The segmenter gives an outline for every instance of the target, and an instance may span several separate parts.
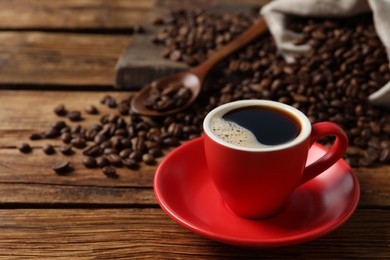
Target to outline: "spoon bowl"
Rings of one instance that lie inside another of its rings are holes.
[[[215,52],[205,61],[199,65],[187,71],[181,72],[177,74],[165,77],[155,81],[153,83],[143,87],[132,99],[131,106],[133,111],[138,114],[148,116],[164,116],[176,113],[185,109],[191,105],[196,99],[200,93],[203,86],[204,79],[216,64],[236,51],[245,46],[268,30],[264,19],[261,18],[236,38]],[[147,104],[151,102],[150,98],[153,94],[155,95],[153,87],[157,85],[162,88],[161,92],[170,88],[172,89],[172,84],[186,88],[190,90],[191,96],[176,106],[172,106],[166,109],[160,110],[154,109],[147,105]]]
[[[164,116],[176,113],[182,111],[195,101],[201,90],[202,82],[200,78],[190,70],[176,74],[164,77],[158,80],[158,84],[163,86],[167,86],[171,83],[176,82],[180,83],[183,87],[188,88],[191,92],[191,96],[189,100],[182,106],[172,109],[164,111],[159,111],[149,108],[145,105],[145,101],[150,97],[152,89],[149,85],[142,88],[132,100],[132,109],[135,113],[148,116]]]

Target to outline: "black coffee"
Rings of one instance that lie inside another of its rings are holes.
[[[222,139],[230,143],[242,146],[253,147],[259,147],[279,145],[291,141],[296,138],[300,131],[300,125],[295,117],[281,110],[265,106],[250,106],[233,110],[221,116],[217,116],[211,120],[211,128],[214,133]]]

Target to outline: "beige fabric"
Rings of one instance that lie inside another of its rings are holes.
[[[379,37],[386,48],[388,58],[390,61],[390,0],[276,0],[271,2],[262,8],[261,13],[264,17],[269,27],[270,31],[273,36],[279,51],[283,56],[287,62],[293,63],[294,59],[292,53],[301,52],[305,52],[311,48],[307,45],[303,45],[297,46],[293,44],[291,40],[298,37],[296,33],[286,29],[285,24],[287,15],[306,16],[329,17],[346,17],[358,14],[372,11],[374,16],[374,24]],[[372,104],[385,107],[390,108],[390,82],[371,95],[369,99]]]

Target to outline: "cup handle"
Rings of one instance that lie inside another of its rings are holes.
[[[346,150],[348,145],[348,138],[346,134],[337,124],[329,122],[321,122],[312,125],[312,130],[310,138],[310,146],[314,145],[314,142],[325,136],[335,136],[336,138],[331,148],[320,158],[316,161],[309,165],[305,167],[302,177],[300,181],[299,185],[301,185],[312,179],[318,175],[323,172],[335,163],[342,157]]]

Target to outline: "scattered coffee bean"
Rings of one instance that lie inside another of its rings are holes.
[[[86,147],[86,142],[84,138],[80,137],[76,137],[72,139],[70,143],[72,144],[72,146],[76,148],[81,149]]]
[[[71,145],[67,144],[63,144],[57,149],[64,155],[72,155],[74,152]]]
[[[113,108],[117,107],[117,103],[115,99],[110,96],[106,96],[106,98],[104,102],[105,105],[111,108]]]
[[[50,144],[44,144],[42,147],[43,150],[45,154],[50,155],[54,154],[55,152],[55,151],[54,147]]]
[[[71,167],[69,162],[65,161],[59,163],[54,166],[53,165],[53,169],[57,174],[62,175],[66,174],[73,170],[72,167]]]
[[[163,154],[161,149],[157,147],[155,147],[150,149],[149,149],[148,153],[152,155],[155,158],[161,157]]]
[[[108,159],[105,157],[104,156],[96,158],[96,163],[98,167],[103,168],[104,166],[108,166],[110,163]]]
[[[389,162],[390,160],[390,148],[384,148],[381,152],[379,157],[379,161],[383,163]]]
[[[123,165],[130,169],[131,169],[135,170],[139,168],[139,165],[137,161],[133,159],[127,158],[126,158],[122,160]]]
[[[51,128],[47,130],[43,133],[43,137],[46,138],[55,138],[59,136],[60,134],[60,133],[57,129],[53,128]]]
[[[76,122],[77,121],[81,121],[83,119],[81,115],[81,112],[79,111],[71,111],[67,113],[67,117],[72,121]]]
[[[163,144],[169,146],[176,147],[174,146],[179,146],[180,144],[179,140],[177,138],[173,137],[166,137],[168,138],[164,138],[162,141]]]
[[[70,133],[66,132],[60,135],[62,136],[60,137],[63,142],[64,143],[68,144],[70,143],[72,139],[72,135]]]
[[[52,126],[52,128],[58,131],[59,132],[64,128],[67,126],[65,121],[60,120],[60,121],[55,122]]]
[[[124,159],[130,157],[128,156],[132,153],[132,149],[128,148],[124,149],[119,153],[119,155],[120,157]]]
[[[19,151],[23,153],[30,153],[32,150],[31,146],[27,143],[20,143],[18,146]]]
[[[67,110],[64,105],[61,104],[57,106],[54,109],[54,113],[59,116],[66,116],[67,112]]]
[[[95,158],[94,158],[90,156],[85,156],[82,161],[85,167],[90,168],[95,168],[97,166],[97,162],[96,162]]]
[[[130,159],[133,159],[139,162],[142,161],[142,153],[139,151],[133,151],[129,156]]]
[[[157,162],[156,161],[152,155],[147,153],[145,154],[143,154],[142,159],[143,162],[148,165],[156,165]]]
[[[86,113],[94,115],[99,114],[99,110],[93,105],[89,105],[85,107],[85,111]]]
[[[29,137],[30,140],[37,140],[42,139],[42,134],[36,133],[32,133]]]
[[[108,166],[104,166],[102,170],[105,175],[110,178],[117,178],[119,177],[116,172],[116,169],[114,167]]]
[[[118,167],[122,166],[122,158],[118,155],[114,153],[109,153],[111,154],[106,155],[106,159],[107,158],[111,165]]]
[[[85,149],[84,148],[83,154],[89,156],[96,157],[101,155],[102,151],[102,150],[99,145],[95,144],[95,145],[90,146]]]

